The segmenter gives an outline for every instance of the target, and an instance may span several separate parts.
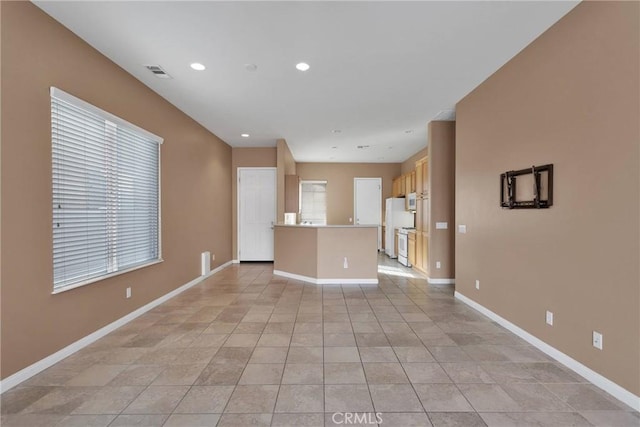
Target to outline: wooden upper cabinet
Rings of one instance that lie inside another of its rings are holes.
[[[422,194],[424,195],[428,195],[429,191],[429,172],[428,167],[429,163],[426,157],[424,163],[420,166],[422,166],[422,174],[423,190]]]
[[[295,175],[285,175],[285,213],[299,213],[299,180],[300,182],[299,176]]]
[[[407,195],[412,192],[411,174],[409,173],[408,173],[404,175],[403,174],[405,186],[405,195]]]
[[[421,159],[416,162],[415,177],[415,185],[417,196],[419,197],[428,193],[428,162],[426,157]]]
[[[392,197],[396,198],[397,197],[399,196],[399,180],[398,178],[394,178],[392,184]]]
[[[409,192],[414,193],[416,192],[416,172],[415,170],[411,172],[410,173],[411,191]]]

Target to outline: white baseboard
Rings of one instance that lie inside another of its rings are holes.
[[[640,397],[634,394],[610,380],[548,344],[471,299],[456,291],[455,298],[475,309],[515,334],[586,379],[609,394],[637,411],[640,411]]]
[[[440,279],[427,277],[427,282],[431,284],[444,285],[451,285],[455,284],[455,279],[451,278],[444,279]]]
[[[286,272],[278,270],[274,270],[273,274],[297,280],[304,281],[309,283],[321,285],[324,284],[378,284],[378,279],[329,279],[315,278]]]
[[[234,264],[238,264],[241,262],[237,259],[234,259],[230,262]]]
[[[57,363],[76,352],[80,350],[159,305],[165,302],[199,283],[230,265],[233,262],[229,261],[221,265],[203,276],[200,276],[166,294],[107,325],[54,353],[0,381],[0,394],[1,394]]]

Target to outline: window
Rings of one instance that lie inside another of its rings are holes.
[[[162,139],[56,88],[51,88],[52,172],[53,200],[53,293],[59,292],[161,261],[159,206],[159,162]]]
[[[300,220],[302,224],[326,225],[326,181],[301,181],[300,188]]]

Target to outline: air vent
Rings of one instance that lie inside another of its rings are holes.
[[[172,77],[167,73],[165,71],[161,66],[157,65],[145,65],[145,67],[153,73],[156,77],[166,79],[171,79]]]
[[[370,145],[358,145],[357,148],[360,149],[366,149],[370,148]]]

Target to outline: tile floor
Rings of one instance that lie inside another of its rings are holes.
[[[297,426],[372,425],[381,420],[381,426],[639,426],[640,416],[512,334],[453,298],[451,286],[430,286],[418,274],[380,256],[380,285],[316,286],[272,276],[272,264],[241,264],[228,268],[2,395],[2,426],[186,426]],[[361,419],[346,419],[338,413],[358,412]]]

